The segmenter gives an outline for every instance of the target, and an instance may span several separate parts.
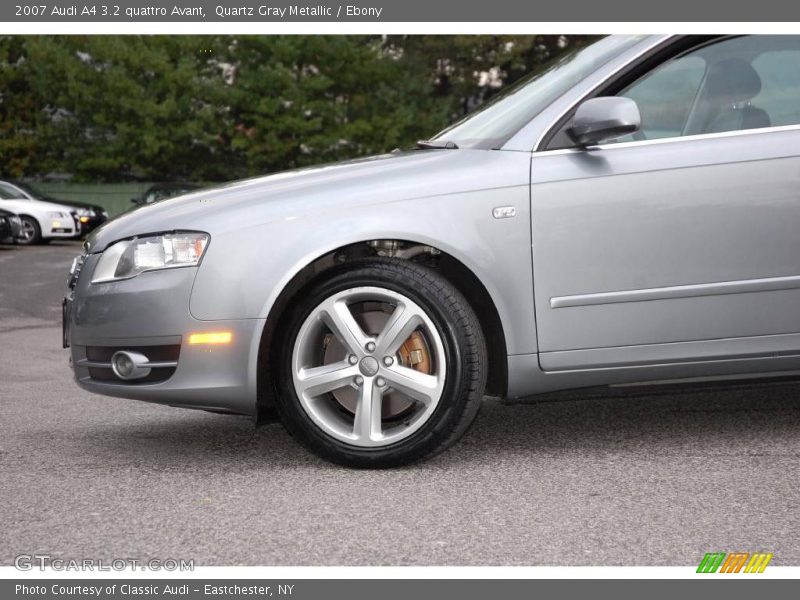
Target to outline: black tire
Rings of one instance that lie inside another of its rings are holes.
[[[486,346],[479,322],[469,303],[456,288],[432,269],[401,259],[371,258],[352,262],[329,270],[310,282],[297,296],[282,320],[283,325],[277,332],[275,348],[272,358],[276,374],[276,405],[284,426],[303,446],[324,459],[346,466],[361,468],[383,468],[401,466],[432,457],[455,443],[468,429],[479,411],[486,382]],[[368,448],[351,445],[330,436],[315,424],[303,408],[294,389],[292,367],[292,351],[301,326],[312,310],[328,297],[341,291],[360,286],[382,287],[404,295],[418,304],[433,322],[443,343],[447,367],[443,392],[436,409],[422,427],[408,437],[388,446]]]
[[[20,218],[24,227],[30,227],[32,230],[32,235],[26,239],[18,239],[17,242],[20,245],[35,245],[44,243],[41,233],[41,229],[37,220],[29,215],[22,215]]]

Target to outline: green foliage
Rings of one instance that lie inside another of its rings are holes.
[[[516,79],[556,57],[570,45],[586,43],[583,36],[223,36],[0,36],[0,178],[43,177],[57,172],[84,181],[166,180],[185,179],[208,181],[223,180],[388,151],[427,138]]]

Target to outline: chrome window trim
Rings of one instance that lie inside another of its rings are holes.
[[[534,152],[535,156],[551,156],[561,154],[588,152],[596,150],[608,150],[616,148],[623,148],[638,147],[687,141],[700,141],[710,139],[718,139],[734,137],[794,131],[800,131],[800,124],[739,130],[683,136],[676,136],[647,140],[639,140],[617,143],[609,143],[583,148],[564,148]]]

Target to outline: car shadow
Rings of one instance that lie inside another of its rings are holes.
[[[582,397],[580,392],[571,393],[571,398],[514,406],[488,405],[473,427],[458,456],[443,455],[443,459],[451,462],[468,461],[484,451],[501,452],[506,456],[536,453],[542,455],[569,452],[584,454],[588,457],[641,453],[662,457],[670,454],[699,455],[737,454],[744,446],[749,451],[763,445],[760,440],[769,439],[772,447],[764,452],[781,452],[782,448],[775,445],[776,440],[785,440],[788,448],[800,435],[800,383],[788,382],[756,385],[744,385],[736,388],[684,389],[677,391],[610,391],[603,393],[588,392]]]
[[[731,389],[684,390],[669,392],[637,392],[575,393],[546,401],[509,405],[487,398],[472,428],[460,443],[434,459],[403,469],[429,469],[463,467],[492,460],[525,460],[564,452],[583,453],[590,457],[626,453],[706,455],[735,454],[740,447],[759,447],[759,439],[771,440],[764,453],[795,452],[793,443],[800,435],[800,385],[794,382],[743,386]],[[278,422],[255,428],[250,419],[176,409],[172,412],[159,412],[159,418],[95,428],[86,434],[84,442],[114,461],[138,463],[155,461],[166,467],[191,463],[193,469],[237,471],[303,467],[338,468],[315,457],[299,446]]]

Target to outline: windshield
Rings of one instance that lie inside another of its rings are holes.
[[[4,183],[0,183],[0,199],[4,199],[9,200],[13,199],[16,200],[27,200],[26,196],[13,186]]]
[[[28,199],[45,200],[40,194],[36,193],[33,189],[26,185],[18,182],[14,182],[13,187],[23,192]]]
[[[586,47],[573,50],[555,60],[539,71],[528,76],[502,92],[464,118],[436,135],[433,140],[453,142],[460,148],[498,148],[541,111],[587,76],[643,39],[643,36],[614,35],[604,38]]]

